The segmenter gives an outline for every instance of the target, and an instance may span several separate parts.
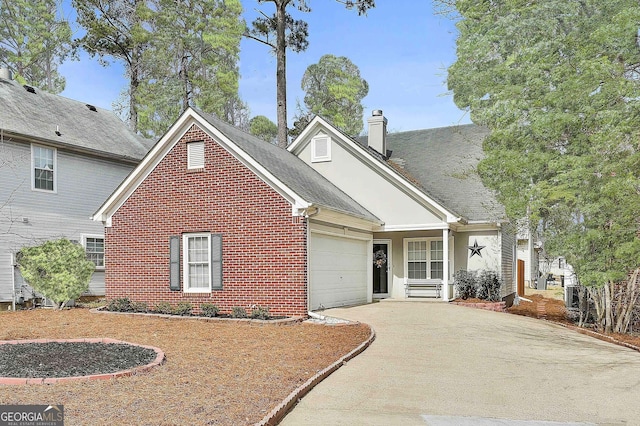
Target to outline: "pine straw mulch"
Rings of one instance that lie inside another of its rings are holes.
[[[298,387],[319,371],[327,367],[368,339],[371,331],[365,323],[333,326],[304,323],[278,326],[220,321],[210,322],[178,318],[154,318],[90,313],[88,309],[77,308],[63,311],[39,310],[0,313],[0,340],[94,338],[107,337],[128,342],[157,347],[165,351],[166,359],[162,365],[140,375],[115,379],[59,383],[52,385],[0,386],[0,401],[4,404],[63,404],[68,424],[112,425],[117,424],[140,425],[239,425],[257,423]]]
[[[606,341],[612,341],[615,343],[625,343],[636,348],[640,348],[640,335],[636,334],[618,334],[620,333],[605,334],[589,329],[579,329],[573,321],[568,317],[564,301],[556,299],[548,298],[538,294],[532,294],[525,297],[533,302],[521,301],[518,306],[513,306],[507,309],[508,313],[548,320],[562,324],[580,332],[582,331],[588,334]]]

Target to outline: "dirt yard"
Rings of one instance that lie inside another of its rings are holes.
[[[306,323],[279,326],[200,321],[176,318],[167,319],[90,313],[88,309],[57,311],[43,309],[0,313],[0,340],[47,338],[83,338],[108,337],[129,342],[158,347],[166,352],[166,361],[161,366],[141,375],[116,379],[60,383],[54,385],[0,386],[0,400],[2,404],[64,404],[66,422],[71,425],[78,424],[107,425],[119,424],[138,425],[239,425],[256,423],[280,403],[296,388],[314,375],[354,349],[370,336],[370,328],[364,324],[332,326]]]

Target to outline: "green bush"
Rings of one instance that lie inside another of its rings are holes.
[[[501,278],[499,276],[495,271],[485,270],[480,272],[479,276],[477,278],[477,297],[484,300],[493,301],[498,301],[501,299],[500,295],[500,291],[502,284]]]
[[[264,307],[256,306],[252,308],[251,317],[252,319],[256,319],[267,320],[271,318],[268,307]]]
[[[209,303],[203,303],[200,307],[200,316],[207,317],[216,317],[219,313],[219,309],[216,305]]]
[[[134,312],[133,303],[127,297],[112,299],[108,302],[106,306],[106,310],[116,312]]]
[[[143,313],[145,313],[149,311],[147,302],[131,302],[131,307],[134,312]]]
[[[184,301],[180,302],[179,302],[175,308],[173,308],[172,313],[176,315],[184,316],[188,316],[191,315],[193,309],[193,305],[189,302]]]
[[[232,310],[231,314],[232,318],[247,318],[247,314],[246,310],[242,307],[233,307]]]
[[[172,314],[173,312],[173,308],[169,302],[160,302],[155,305],[154,312],[161,314]]]
[[[78,298],[83,293],[87,291],[91,277],[95,269],[94,263],[86,259],[86,254],[83,247],[66,239],[61,239],[53,241],[48,241],[39,246],[22,248],[17,255],[16,259],[23,278],[38,292],[55,303],[57,308],[62,309],[68,301]]]
[[[475,298],[477,293],[477,278],[476,273],[472,271],[463,270],[459,270],[454,273],[454,284],[456,291],[458,295],[461,299],[465,300],[469,298]]]

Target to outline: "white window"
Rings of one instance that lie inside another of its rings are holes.
[[[32,189],[41,191],[56,192],[56,149],[37,145],[32,145]]]
[[[104,270],[104,246],[104,236],[83,236],[83,242],[85,249],[87,259],[93,262],[96,266],[96,270]]]
[[[184,292],[211,292],[211,260],[210,251],[211,243],[210,234],[205,233],[199,234],[184,234],[183,239],[184,285]]]
[[[328,135],[320,134],[311,139],[311,162],[318,162],[331,161],[331,139]]]
[[[411,239],[405,239],[405,259],[406,276],[409,281],[417,281],[431,279],[443,279],[443,243],[442,239],[430,238],[415,238]]]
[[[205,144],[202,140],[198,142],[193,142],[187,143],[187,163],[188,169],[199,169],[204,168],[205,164]]]

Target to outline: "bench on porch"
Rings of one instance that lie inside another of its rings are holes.
[[[426,280],[422,280],[418,282],[409,282],[405,283],[405,294],[407,298],[412,296],[419,297],[433,297],[440,298],[443,283],[441,279],[428,279]],[[420,291],[419,295],[411,291],[413,290]]]

